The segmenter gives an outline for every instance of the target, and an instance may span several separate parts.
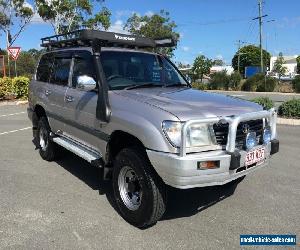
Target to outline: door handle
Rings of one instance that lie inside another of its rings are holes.
[[[48,96],[53,92],[49,90],[45,90],[45,95]]]
[[[74,101],[74,97],[72,96],[67,95],[65,98],[66,102],[73,102]]]

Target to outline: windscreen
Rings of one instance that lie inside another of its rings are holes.
[[[123,89],[130,86],[136,85],[151,84],[159,86],[178,85],[186,85],[186,82],[173,65],[169,61],[162,57],[157,55],[139,52],[133,52],[105,51],[101,53],[101,60],[104,72],[110,89],[116,90],[117,89]]]

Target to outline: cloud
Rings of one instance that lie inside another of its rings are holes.
[[[133,15],[134,14],[138,15],[136,16],[140,16],[142,15],[138,12],[133,10],[117,10],[115,13],[115,15],[117,20],[122,19],[126,19]]]
[[[34,8],[31,4],[26,1],[23,4],[23,6],[31,9],[34,13],[34,14],[31,20],[31,23],[36,24],[41,24],[46,23],[34,9]]]
[[[129,34],[129,32],[123,29],[124,25],[124,22],[121,20],[120,19],[116,20],[109,28],[108,31],[118,33]]]
[[[278,21],[280,22],[276,22],[276,26],[279,28],[294,28],[300,26],[300,16],[295,16],[297,17],[285,17],[280,20]]]
[[[186,46],[182,46],[181,48],[184,52],[188,52],[190,49],[190,47]]]
[[[142,14],[138,12],[133,10],[117,10],[115,13],[116,19],[126,19],[133,15],[134,14],[135,14],[140,17],[141,15]],[[154,15],[154,12],[150,10],[149,10],[145,12],[144,15],[150,17]]]
[[[115,14],[117,19],[125,18],[130,16],[135,13],[135,11],[129,10],[117,10]]]
[[[154,12],[149,10],[150,11],[148,11],[144,14],[149,17],[153,16],[154,14]]]
[[[31,23],[36,24],[46,24],[47,22],[43,20],[41,16],[36,12],[36,14],[35,12],[31,20]]]
[[[33,6],[29,3],[25,1],[23,4],[23,7],[26,7],[32,9],[30,10],[34,10]]]
[[[219,60],[223,60],[223,56],[220,54],[218,54],[218,56],[217,54],[215,58]]]

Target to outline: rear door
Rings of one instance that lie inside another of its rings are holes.
[[[34,103],[38,104],[43,106],[46,112],[47,113],[51,112],[50,100],[49,97],[51,86],[49,83],[49,81],[53,64],[53,54],[51,53],[45,53],[41,58],[38,65],[35,78],[34,84],[31,85],[32,90],[32,94],[33,93],[31,97]],[[49,122],[50,120],[52,118],[49,118]]]
[[[68,87],[70,80],[70,71],[72,59],[72,55],[71,52],[61,52],[53,54],[53,64],[48,86],[47,93],[49,101],[49,110],[47,115],[50,118],[51,124],[50,123],[53,132],[61,131],[65,131],[65,118],[67,111],[65,108],[65,97]]]

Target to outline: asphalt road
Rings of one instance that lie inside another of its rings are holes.
[[[98,171],[71,153],[66,153],[62,160],[55,162],[42,161],[32,142],[32,134],[24,107],[2,106],[0,112],[0,249],[239,249],[239,234],[296,234],[300,238],[300,149],[299,145],[300,127],[278,126],[281,143],[280,153],[273,157],[270,166],[259,170],[245,178],[235,189],[229,190],[221,187],[201,188],[186,191],[170,189],[169,198],[169,208],[164,218],[151,228],[144,230],[137,229],[126,223],[114,208],[109,185],[102,185],[98,180]]]
[[[275,106],[277,107],[284,102],[295,98],[296,99],[300,99],[300,94],[292,93],[283,93],[269,92],[265,93],[259,92],[254,92],[236,91],[210,91],[213,92],[220,93],[222,94],[229,95],[243,99],[250,100],[251,100],[258,97],[268,97],[275,102]]]

